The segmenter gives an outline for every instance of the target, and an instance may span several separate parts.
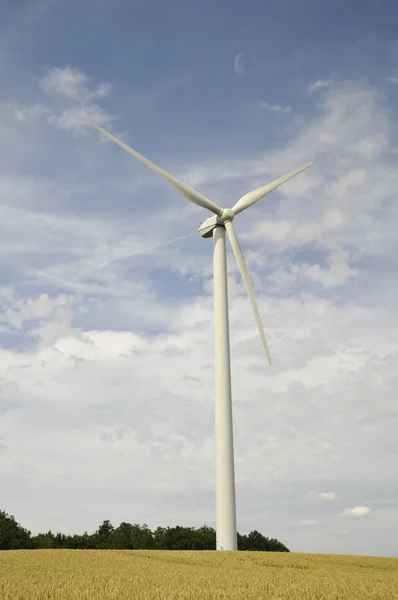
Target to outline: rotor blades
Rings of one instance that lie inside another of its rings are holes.
[[[232,209],[235,215],[246,209],[269,193],[313,164],[313,161],[296,169],[266,185],[263,186],[249,192],[243,196],[239,200]]]
[[[249,274],[243,255],[232,221],[226,221],[225,226],[232,248],[240,270],[245,287],[252,305],[253,310],[259,331],[264,347],[270,366],[271,364],[271,357],[261,320]]]
[[[162,177],[172,185],[186,197],[194,203],[213,212],[214,213],[219,216],[223,213],[223,209],[198,192],[194,190],[173,176],[169,174],[144,157],[98,125],[94,123],[91,123],[95,128],[111,140],[116,143],[156,173]]]

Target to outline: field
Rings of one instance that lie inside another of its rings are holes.
[[[398,600],[398,559],[297,554],[244,552],[236,553],[219,553],[207,551],[121,551],[37,550],[33,551],[0,551],[0,600],[125,600],[129,599],[200,600],[226,599],[237,600],[287,599],[336,600]]]

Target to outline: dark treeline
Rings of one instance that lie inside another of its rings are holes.
[[[159,527],[152,532],[146,525],[140,525],[123,522],[115,529],[108,519],[101,524],[95,533],[89,535],[86,531],[83,535],[66,535],[49,531],[32,537],[30,532],[19,525],[13,516],[0,510],[0,550],[25,549],[124,549],[133,550],[137,549],[172,550],[216,550],[216,534],[215,529],[205,526],[199,528],[183,527],[179,526],[168,528]],[[290,552],[278,539],[268,539],[255,530],[246,535],[238,535],[238,550],[254,551]]]

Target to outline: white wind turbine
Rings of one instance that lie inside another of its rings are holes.
[[[213,256],[214,322],[215,402],[216,489],[216,512],[217,550],[237,550],[237,537],[233,434],[229,330],[225,231],[227,232],[242,278],[252,306],[259,331],[269,363],[271,365],[271,358],[247,267],[232,222],[235,216],[314,163],[310,162],[296,169],[266,185],[249,192],[240,198],[232,209],[223,209],[198,192],[163,170],[96,124],[91,123],[96,129],[123,148],[171,184],[186,197],[194,203],[216,214],[202,223],[198,230],[202,237],[213,237]]]

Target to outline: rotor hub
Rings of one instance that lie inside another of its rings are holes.
[[[223,209],[223,211],[221,215],[217,217],[217,222],[222,225],[224,225],[226,221],[231,221],[233,220],[235,215],[232,209]]]

